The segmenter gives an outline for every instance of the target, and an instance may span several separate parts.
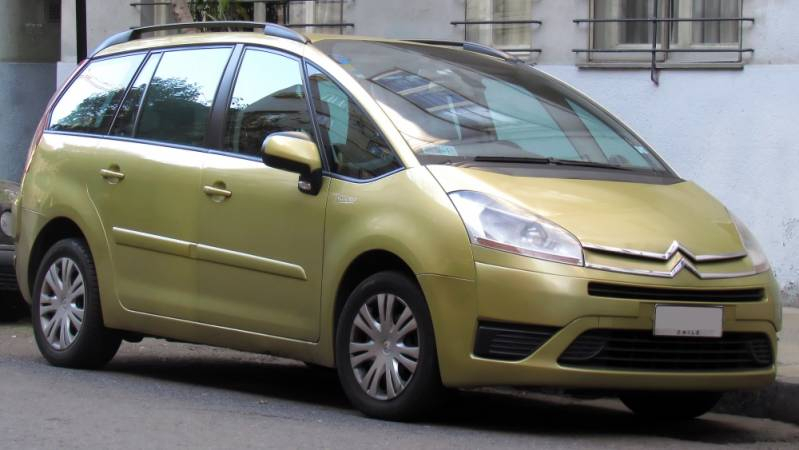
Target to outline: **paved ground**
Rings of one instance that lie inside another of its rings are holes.
[[[126,343],[107,369],[99,372],[77,371],[49,367],[37,353],[27,322],[0,326],[0,448],[375,448],[473,448],[506,447],[579,449],[588,448],[778,448],[799,449],[799,427],[779,422],[715,414],[679,426],[641,422],[623,410],[618,402],[607,400],[581,401],[531,394],[524,398],[481,392],[464,392],[457,395],[436,421],[419,424],[388,423],[365,418],[349,407],[332,373],[290,361],[211,348],[148,339],[138,344]]]

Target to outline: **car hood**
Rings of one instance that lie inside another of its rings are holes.
[[[523,206],[533,212],[562,226],[578,238],[582,244],[663,253],[676,241],[695,255],[725,254],[744,251],[739,235],[729,213],[722,204],[694,183],[676,179],[674,183],[644,183],[606,180],[557,178],[557,169],[553,169],[551,177],[511,175],[490,170],[438,165],[431,165],[427,167],[446,191],[473,190],[507,199]]]

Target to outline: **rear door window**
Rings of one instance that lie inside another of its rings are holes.
[[[146,91],[135,137],[143,139],[181,144],[191,146],[203,146],[208,126],[209,116],[221,77],[230,56],[231,48],[206,48],[202,49],[178,50],[165,52]]]
[[[107,133],[119,105],[131,80],[145,57],[143,53],[92,61],[66,91],[53,109],[50,119],[49,129],[53,130],[99,134]]]

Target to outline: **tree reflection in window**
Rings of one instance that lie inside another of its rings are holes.
[[[140,107],[142,98],[157,66],[161,57],[161,53],[157,53],[150,56],[126,95],[115,120],[110,134],[117,136],[132,136],[135,124],[135,120]]]
[[[203,146],[205,138],[210,111],[221,76],[230,54],[230,48],[216,48],[173,51],[165,53],[147,90],[135,137],[151,140],[169,142],[192,146]]]
[[[62,96],[52,113],[49,128],[53,130],[79,132],[98,134],[105,134],[111,125],[112,120],[127,87],[135,72],[144,58],[144,54],[137,54],[94,61],[83,71]]]

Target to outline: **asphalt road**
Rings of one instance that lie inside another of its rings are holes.
[[[584,401],[536,394],[521,397],[481,391],[457,393],[436,420],[415,424],[393,423],[367,419],[349,407],[333,373],[287,360],[205,347],[148,339],[136,344],[126,343],[106,370],[94,372],[60,369],[49,366],[38,354],[28,323],[0,324],[0,448],[17,449],[40,448],[103,448],[107,449],[178,448],[550,448],[554,449],[621,448],[799,448],[799,427],[778,422],[715,414],[679,425],[650,423],[638,420],[626,412],[618,402],[609,400]]]

